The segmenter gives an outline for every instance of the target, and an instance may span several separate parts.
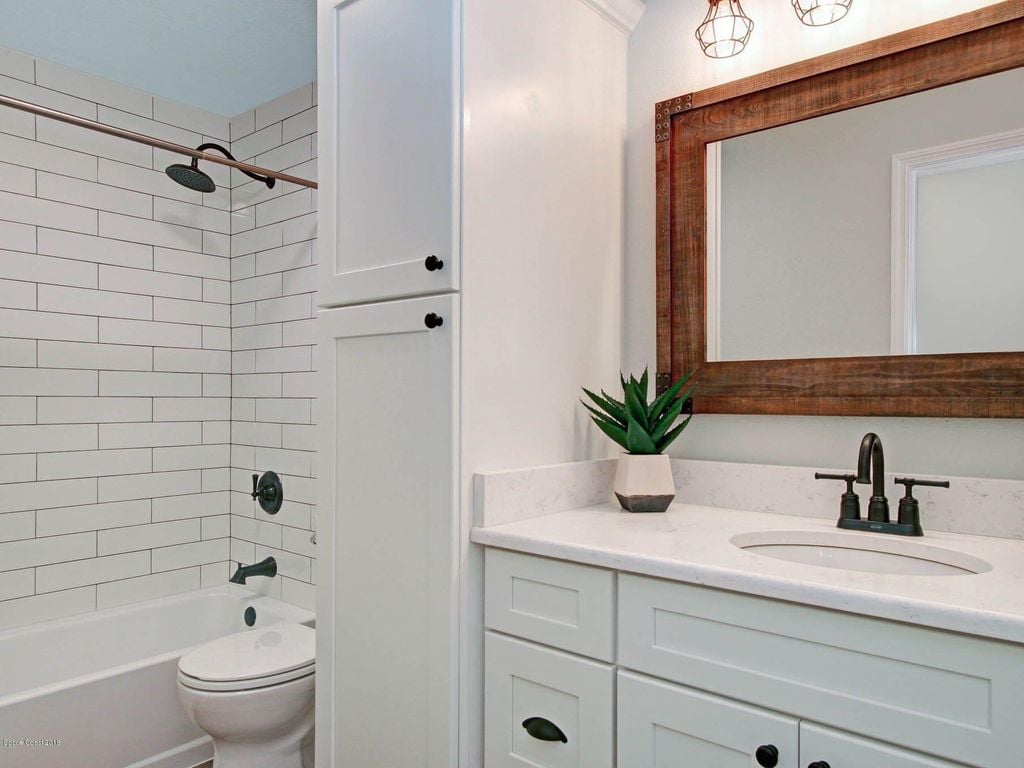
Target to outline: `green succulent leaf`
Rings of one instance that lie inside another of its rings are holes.
[[[671,404],[666,412],[655,425],[650,434],[652,440],[657,443],[665,436],[669,429],[676,421],[680,415],[685,401],[677,399]]]
[[[646,404],[642,402],[639,393],[639,384],[635,379],[631,378],[626,387],[625,392],[625,400],[626,412],[631,423],[634,421],[642,428],[645,433],[648,429],[648,421],[646,408]]]
[[[602,389],[601,392],[602,396],[609,402],[615,405],[625,413],[625,406],[623,401],[620,401],[614,398]]]
[[[592,418],[595,422],[599,420],[604,421],[619,427],[621,429],[625,430],[628,425],[624,422],[621,423],[611,418],[606,414],[591,406],[581,400],[581,404],[590,412]]]
[[[606,435],[623,448],[628,451],[628,438],[627,431],[618,425],[604,419],[594,418],[593,421]]]
[[[655,443],[645,429],[636,421],[630,420],[627,432],[627,439],[626,446],[628,451],[633,454],[646,455],[657,453],[658,451]]]
[[[626,414],[623,408],[596,394],[585,388],[582,390],[605,412],[603,417],[611,421],[619,423],[623,427],[627,426],[627,419]],[[583,404],[589,408],[592,412],[596,413],[598,412],[584,402]]]
[[[641,400],[646,408],[647,404],[647,398],[649,390],[649,372],[646,366],[639,382],[640,392],[639,392]]]
[[[661,440],[657,442],[656,449],[656,453],[661,453],[683,432],[690,422],[693,416],[689,416],[683,422],[667,433]]]

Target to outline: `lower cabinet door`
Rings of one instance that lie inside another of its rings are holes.
[[[614,672],[610,666],[488,631],[485,636],[485,768],[610,768],[614,765],[613,744],[613,704]]]
[[[745,705],[632,673],[619,671],[618,678],[618,768],[798,768],[799,725],[797,720]]]
[[[908,768],[956,768],[962,764],[955,764],[839,732],[803,721],[800,725],[801,768]],[[1005,765],[1012,765],[1009,756]]]

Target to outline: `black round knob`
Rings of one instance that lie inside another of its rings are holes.
[[[808,768],[830,768],[829,762],[821,761],[816,761],[809,764]]]
[[[444,261],[440,259],[435,255],[430,255],[425,260],[425,268],[429,271],[438,271],[443,269],[444,265]]]
[[[442,317],[437,314],[432,312],[427,314],[424,319],[424,323],[428,329],[433,329],[442,326],[444,321]]]
[[[770,745],[762,745],[757,748],[755,755],[756,760],[759,766],[763,768],[775,768],[778,764],[779,752],[776,746]]]

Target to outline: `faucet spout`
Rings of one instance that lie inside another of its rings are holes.
[[[254,576],[263,576],[272,577],[277,575],[277,564],[275,558],[271,557],[267,557],[261,562],[249,565],[244,565],[239,563],[235,572],[229,580],[231,583],[242,584],[246,584],[247,578]]]
[[[872,495],[869,503],[868,514],[868,520],[874,522],[890,522],[888,501],[885,495],[885,482],[884,453],[882,443],[877,434],[869,433],[864,436],[860,448],[858,462],[857,482],[861,484],[872,484]]]

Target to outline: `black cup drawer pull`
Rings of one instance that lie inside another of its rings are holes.
[[[442,316],[432,312],[425,315],[424,322],[425,326],[429,329],[433,329],[442,326],[444,321]]]
[[[774,768],[778,765],[779,757],[779,752],[777,746],[770,744],[758,746],[755,755],[757,764],[763,768]]]
[[[552,742],[559,741],[563,743],[567,743],[567,738],[562,730],[556,725],[547,719],[540,717],[530,717],[522,722],[523,728],[534,738],[539,740]]]
[[[816,761],[809,764],[807,768],[831,768],[828,762],[822,761]]]

